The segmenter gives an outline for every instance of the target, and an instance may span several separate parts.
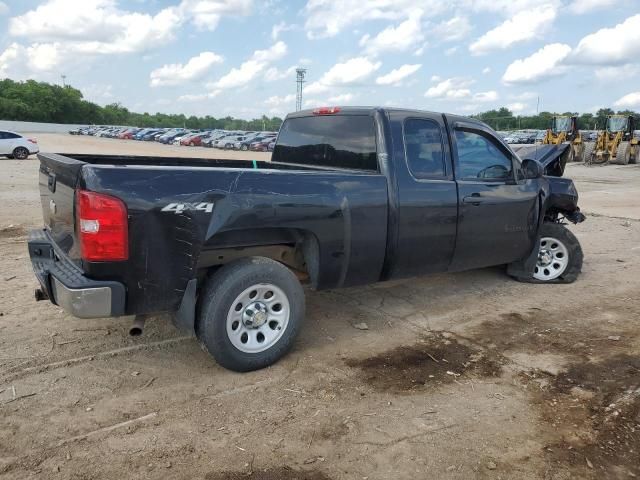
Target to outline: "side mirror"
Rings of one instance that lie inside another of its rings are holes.
[[[535,179],[543,177],[544,172],[543,168],[541,164],[535,160],[531,159],[525,159],[522,163],[522,167],[525,179]]]

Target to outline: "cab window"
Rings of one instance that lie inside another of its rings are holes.
[[[458,173],[458,178],[465,180],[505,181],[513,178],[513,167],[511,158],[504,153],[498,146],[485,136],[475,132],[463,130],[456,130],[455,133],[459,172]]]
[[[407,119],[404,124],[404,135],[405,151],[408,168],[414,177],[418,179],[424,178],[443,177],[445,174],[442,135],[439,125],[435,121],[424,119]]]

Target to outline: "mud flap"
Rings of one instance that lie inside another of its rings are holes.
[[[172,316],[173,323],[178,329],[184,332],[195,336],[195,318],[196,302],[197,298],[196,294],[197,290],[197,279],[191,279],[187,284],[179,309]]]

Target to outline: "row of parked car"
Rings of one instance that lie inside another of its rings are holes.
[[[498,132],[508,144],[541,144],[546,134],[546,130],[521,130],[512,132],[502,131]],[[595,141],[598,135],[598,131],[588,130],[581,130],[581,133],[584,140],[589,141]]]
[[[229,149],[247,151],[272,151],[275,144],[277,132],[259,131],[230,131],[217,129],[213,130],[193,130],[182,128],[148,128],[126,127],[105,127],[90,126],[69,130],[70,135],[89,135],[97,137],[143,141],[154,141],[165,144],[184,146],[198,146],[210,148]]]

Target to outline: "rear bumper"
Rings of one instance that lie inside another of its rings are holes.
[[[93,280],[86,277],[80,268],[58,249],[46,230],[34,230],[29,233],[28,248],[34,272],[46,296],[55,304],[74,316],[80,318],[92,318],[115,317],[124,315],[125,307],[125,286],[118,282]]]

